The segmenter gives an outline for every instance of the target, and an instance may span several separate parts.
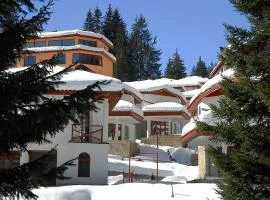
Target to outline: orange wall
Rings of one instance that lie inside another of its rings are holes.
[[[61,52],[65,54],[66,54],[66,64],[59,65],[65,67],[66,67],[72,64],[72,54],[75,53],[84,53],[94,55],[98,55],[102,57],[102,66],[95,65],[83,64],[86,66],[90,69],[99,74],[102,74],[108,76],[113,76],[113,61],[104,54],[105,53],[99,52],[95,52],[84,50],[65,50]],[[35,52],[30,54],[36,56],[36,63],[45,59],[49,59],[54,55],[58,53],[57,51],[52,51],[48,52]],[[25,54],[23,54],[21,58],[17,60],[17,66],[20,67],[24,66],[24,56],[28,56]]]

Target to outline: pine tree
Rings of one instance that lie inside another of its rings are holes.
[[[94,30],[93,19],[93,15],[91,11],[91,9],[89,9],[89,10],[86,17],[85,21],[83,25],[83,30],[88,31],[92,31]]]
[[[186,71],[186,69],[184,65],[184,61],[181,58],[177,50],[176,51],[173,55],[172,59],[169,59],[167,66],[165,70],[165,76],[166,78],[177,79],[185,78],[187,76]]]
[[[205,63],[201,58],[201,56],[200,56],[196,64],[192,69],[192,71],[191,75],[193,76],[208,77],[208,70]]]
[[[262,0],[231,0],[232,4],[239,12],[247,17],[251,28],[247,29],[226,25],[227,35],[227,40],[230,45],[223,53],[223,61],[225,65],[234,68],[236,80],[224,80],[221,85],[224,96],[223,100],[219,102],[220,107],[212,107],[214,114],[219,120],[216,126],[212,126],[202,123],[198,124],[201,132],[211,132],[213,140],[217,142],[221,142],[232,145],[232,149],[227,155],[212,148],[209,153],[214,157],[215,163],[222,176],[221,182],[218,186],[218,190],[224,200],[264,200],[269,199],[270,195],[270,122],[270,56],[270,36],[269,32],[270,22],[270,1]]]
[[[48,21],[51,13],[50,8],[53,3],[51,0],[47,1],[41,0],[46,5],[37,9],[31,0],[5,0],[0,2],[0,92],[1,96],[0,101],[1,106],[0,111],[0,155],[8,155],[14,149],[27,151],[28,144],[31,143],[41,144],[47,142],[47,136],[54,137],[56,133],[62,131],[69,122],[78,122],[78,116],[90,109],[96,109],[95,103],[98,99],[95,91],[98,87],[99,83],[95,84],[62,99],[52,99],[45,95],[51,90],[55,90],[60,83],[59,81],[62,75],[67,70],[51,75],[52,69],[57,61],[56,56],[49,60],[42,61],[22,71],[11,73],[4,71],[12,61],[18,58],[18,54],[22,49],[26,43],[26,39],[36,36],[38,32],[43,30],[42,25]],[[0,169],[0,199],[7,197],[13,199],[20,197],[27,199],[37,199],[36,195],[31,192],[32,189],[41,186],[47,178],[51,176],[64,179],[63,173],[65,169],[65,164],[70,164],[69,160],[63,165],[49,171],[47,169],[47,164],[50,160],[52,150],[49,154],[38,159],[14,168],[8,169]]]
[[[150,32],[145,18],[141,14],[138,18],[137,16],[134,23],[132,26],[132,31],[130,35],[129,44],[129,62],[130,62],[129,66],[133,76],[131,80],[141,80],[157,78],[161,75],[159,62],[161,53],[159,49],[158,51],[155,46],[156,44],[156,38],[152,36]]]

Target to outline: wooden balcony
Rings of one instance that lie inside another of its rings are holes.
[[[72,124],[71,140],[68,142],[75,143],[92,143],[99,144],[103,143],[103,126],[99,125],[90,125],[86,126],[81,124]]]

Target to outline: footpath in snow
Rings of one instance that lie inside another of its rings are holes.
[[[163,181],[170,180],[176,182],[183,182],[192,180],[197,179],[198,175],[198,166],[190,166],[184,165],[187,163],[189,163],[190,157],[193,152],[192,150],[188,150],[183,148],[176,148],[164,146],[160,146],[158,150],[159,158],[159,165],[158,163],[159,175],[161,177],[168,177]],[[131,170],[134,174],[147,175],[151,176],[152,174],[156,174],[157,165],[156,160],[156,154],[157,150],[155,146],[151,145],[139,144],[140,150],[140,155],[135,157],[131,157]],[[108,160],[108,167],[109,171],[119,172],[123,172],[127,173],[129,166],[129,159],[114,155],[109,155]],[[170,160],[172,158],[175,159],[175,163]],[[183,162],[184,164],[179,164]],[[170,159],[170,155],[171,153],[171,157]],[[170,152],[170,154],[167,153]]]

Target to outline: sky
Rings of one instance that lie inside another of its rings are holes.
[[[44,26],[45,31],[65,30],[74,29],[81,29],[88,10],[92,10],[98,6],[105,15],[109,3],[115,8],[118,8],[127,26],[129,32],[136,16],[141,14],[146,17],[151,34],[157,37],[157,48],[162,50],[161,59],[162,69],[163,71],[169,59],[177,49],[181,57],[184,61],[188,74],[200,56],[201,56],[208,66],[212,62],[217,63],[217,55],[221,46],[227,46],[225,34],[225,29],[223,25],[225,23],[232,25],[243,27],[248,27],[247,19],[236,12],[228,0],[57,0],[51,9],[53,13],[47,25]]]

